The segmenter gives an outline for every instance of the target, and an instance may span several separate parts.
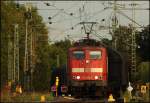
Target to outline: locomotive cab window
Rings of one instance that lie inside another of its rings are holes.
[[[90,59],[100,59],[101,57],[101,51],[90,51],[89,55],[90,53]]]
[[[85,57],[84,51],[73,51],[73,58],[78,59],[84,59]]]

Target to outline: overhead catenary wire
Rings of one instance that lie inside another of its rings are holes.
[[[60,10],[61,9],[55,6],[51,6],[53,7],[61,11],[61,13],[63,13],[67,15],[75,18],[78,18],[73,15],[72,16],[67,12],[63,9]]]
[[[139,26],[144,28],[145,27],[141,25],[134,20],[132,19],[124,13],[118,10],[117,12],[122,15],[126,17],[128,19],[133,22]]]
[[[86,13],[86,15],[80,15],[77,17],[76,15],[76,17],[72,19],[68,19],[68,18],[64,20],[60,20],[52,22],[55,23],[64,22],[70,20],[79,19],[79,17],[81,21],[81,17],[84,17],[89,16],[89,18],[88,19],[93,17],[102,12],[106,10],[105,8],[102,10],[98,11],[91,14],[89,13],[90,14]],[[63,11],[64,13],[64,10],[66,15],[66,11],[63,9],[59,9],[55,6],[52,7],[56,7],[56,11],[57,9],[61,11],[54,16],[53,17],[57,16],[57,15]],[[87,4],[87,2],[83,4],[83,8],[84,10],[85,6],[84,8],[85,4]],[[67,15],[69,15],[68,12]],[[81,12],[81,10],[79,11]],[[82,11],[83,13],[83,9]],[[81,9],[81,8],[80,7],[80,9]],[[90,15],[91,15],[91,16],[90,17]]]
[[[81,20],[81,16],[82,18],[86,17],[85,14],[84,16],[82,12],[82,15],[77,15],[77,12],[72,11],[71,13],[73,13],[73,16],[71,16],[69,12],[71,11],[66,9],[61,9],[59,6],[58,8],[56,3],[55,1],[55,5],[50,5],[51,7],[55,7],[51,9],[61,10],[60,11],[60,13],[62,13],[66,15],[67,15],[69,16],[62,20],[61,19],[57,21],[53,21],[53,20],[50,22],[55,23],[62,23],[68,21],[72,22],[72,23],[71,26],[71,27],[69,27],[68,28],[67,25],[66,25],[64,30],[67,31],[66,28],[67,26],[67,29],[70,30],[70,28],[73,27],[72,25],[73,23],[73,22],[77,22],[77,21]],[[104,4],[104,8],[101,10],[94,12],[90,13],[86,13],[87,16],[88,16],[88,20],[93,19],[91,20],[96,19],[94,18],[98,16],[97,15],[107,10],[111,9],[111,7],[107,7],[109,6]],[[84,2],[83,3],[80,7],[81,7],[82,7],[82,11],[81,8],[80,8],[80,12],[81,10],[83,13],[83,9],[86,9],[86,7],[89,2],[86,1]],[[78,1],[78,3],[74,3],[73,5],[69,7],[69,9],[72,8],[70,9],[74,8],[78,8],[79,5],[75,5],[79,3]],[[124,6],[124,4],[118,4],[117,6],[122,10]],[[113,29],[109,26],[108,27],[109,29]],[[111,5],[114,3],[109,2],[110,5],[111,3]],[[59,15],[58,13],[57,17]],[[119,14],[118,11],[117,13]]]

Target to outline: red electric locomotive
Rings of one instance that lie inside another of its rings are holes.
[[[108,63],[107,57],[108,59],[106,48],[101,45],[101,47],[98,43],[96,44],[95,40],[91,39],[83,39],[83,40],[77,43],[76,44],[74,47],[69,48],[68,53],[68,61],[67,65],[68,79],[68,84],[71,88],[72,91],[71,92],[75,94],[80,94],[75,92],[83,92],[91,90],[91,88],[95,88],[96,91],[96,87],[97,88],[104,87],[108,86],[107,85],[108,75],[108,70],[107,61]],[[93,46],[93,42],[95,42],[96,45]],[[93,90],[92,93],[95,92]],[[82,44],[83,43],[85,44]]]
[[[109,92],[111,92],[115,93],[116,97],[120,95],[119,91],[125,87],[126,87],[128,79],[127,78],[127,70],[125,67],[126,63],[123,60],[119,53],[114,50],[110,48],[108,48],[100,43],[100,42],[93,39],[83,39],[78,42],[76,42],[74,47],[69,48],[68,53],[67,72],[67,85],[69,88],[70,93],[75,96],[75,95],[79,95],[80,97],[89,95],[90,96],[108,96]]]

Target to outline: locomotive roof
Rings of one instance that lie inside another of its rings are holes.
[[[103,47],[104,46],[101,42],[94,39],[82,39],[78,40],[78,41],[74,43],[74,47],[81,46],[96,46]]]

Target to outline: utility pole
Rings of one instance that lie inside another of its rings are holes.
[[[112,44],[115,49],[117,46],[116,42],[117,44],[117,36],[116,38],[115,33],[118,23],[118,22],[116,14],[118,14],[118,13],[125,17],[131,21],[134,22],[134,23],[134,28],[136,28],[138,27],[135,27],[135,23],[136,24],[141,27],[143,28],[143,26],[142,26],[134,20],[136,18],[134,17],[133,16],[135,13],[135,10],[149,10],[149,8],[133,8],[133,4],[132,6],[131,4],[132,8],[125,8],[125,5],[123,4],[117,4],[117,0],[114,0],[114,2],[109,4],[113,5],[112,4],[114,5],[111,7],[105,7],[108,8],[114,9],[113,10],[112,25],[112,30],[113,34],[112,37],[113,43]],[[130,10],[134,11],[134,13],[132,12],[133,15],[132,15],[132,19],[125,14],[121,11],[119,10]],[[138,5],[134,3],[134,6]],[[136,30],[133,30],[133,34],[134,32]]]
[[[57,54],[57,67],[61,66],[60,65],[60,61],[59,54]]]
[[[13,45],[11,39],[12,37],[9,35],[11,34],[8,34],[8,82],[12,82],[13,78],[13,65],[12,60],[13,62],[13,58],[12,51],[13,53],[12,48]]]
[[[117,41],[117,36],[116,38],[115,34],[117,23],[117,19],[116,15],[117,9],[117,2],[118,1],[114,0],[113,8],[113,12],[112,25],[112,29],[113,33],[112,40],[113,40],[112,44],[115,49],[117,49],[117,43],[116,45]]]
[[[20,25],[16,24],[15,25],[15,36],[13,36],[17,39],[13,42],[15,42],[15,48],[16,50],[15,51],[16,55],[15,53],[16,58],[15,62],[16,60],[16,65],[15,63],[16,67],[16,74],[15,72],[16,76],[16,80],[19,84],[19,73],[20,75],[19,71],[20,73],[19,64],[19,40],[18,27]]]
[[[136,79],[135,77],[137,72],[136,67],[136,37],[135,30],[137,27],[136,28],[135,24],[142,28],[143,28],[143,26],[136,22],[135,19],[135,10],[150,10],[149,8],[136,8],[134,7],[139,4],[134,3],[134,2],[133,0],[132,4],[129,4],[133,7],[131,8],[125,8],[125,5],[119,4],[116,3],[116,0],[114,0],[114,3],[109,3],[114,5],[112,6],[114,7],[106,7],[109,8],[113,9],[113,13],[112,24],[112,29],[113,33],[112,38],[113,42],[112,44],[115,49],[117,45],[116,42],[117,44],[117,37],[115,35],[116,27],[118,22],[116,17],[116,13],[118,13],[125,17],[132,22],[132,27],[131,42],[131,50],[130,48],[131,53],[130,58],[131,56],[131,61],[130,74],[129,79],[134,81]],[[125,14],[121,11],[119,10],[132,10],[132,18],[131,18]]]
[[[28,41],[27,43],[28,37],[28,19],[26,17],[25,24],[25,30],[26,28],[25,35],[25,50],[24,63],[24,87],[26,91],[27,87],[27,85],[26,87],[27,83],[26,81],[28,80],[26,80],[27,78],[28,64],[28,50],[27,45]]]
[[[19,83],[19,41],[18,28],[18,24],[15,24],[14,27],[14,37],[13,50],[13,79],[14,81]]]
[[[33,79],[33,38],[32,31],[34,30],[31,30],[30,41],[30,74],[31,72],[30,79],[30,83],[31,89],[32,91],[32,87],[33,83],[32,85]]]
[[[15,74],[16,70],[16,26],[14,26],[14,36],[13,49],[13,79],[16,83],[16,77],[15,79],[16,73]]]
[[[136,23],[132,22],[132,32],[131,37],[132,37],[131,41],[132,45],[131,50],[131,74],[133,75],[130,75],[134,78],[132,79],[135,79],[136,67],[136,41],[135,28],[135,24]],[[136,3],[135,5],[134,0],[131,5],[132,7],[132,18],[135,22],[135,9]]]
[[[26,17],[25,24],[26,31],[25,36],[25,50],[24,63],[24,88],[27,90],[29,90],[30,85],[29,76],[29,67],[28,62],[29,64],[28,60],[29,62],[28,53],[28,23],[30,18],[31,20],[31,11],[30,13],[31,8],[30,4],[27,3],[26,6],[25,19]]]
[[[25,35],[25,51],[24,64],[24,72],[27,71],[28,67],[27,66],[27,58],[28,54],[27,41],[28,37],[27,39],[28,35],[28,20],[26,18],[25,24],[26,28],[25,26],[26,30]]]

